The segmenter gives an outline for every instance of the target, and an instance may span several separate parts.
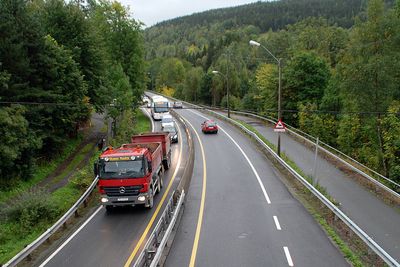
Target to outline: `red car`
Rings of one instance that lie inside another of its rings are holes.
[[[203,133],[217,133],[218,131],[218,127],[216,123],[212,120],[206,120],[201,124],[201,128]]]

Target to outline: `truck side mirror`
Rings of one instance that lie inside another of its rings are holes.
[[[97,176],[99,171],[98,170],[99,166],[98,162],[95,162],[93,168],[94,166],[94,175]]]
[[[151,172],[152,172],[152,162],[150,161],[148,161],[148,171]]]

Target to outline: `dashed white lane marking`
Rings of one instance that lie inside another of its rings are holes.
[[[283,247],[287,260],[289,266],[294,266],[290,253],[288,247]]]
[[[262,182],[255,168],[251,162],[248,157],[242,149],[234,139],[221,127],[218,128],[223,131],[231,140],[237,147],[245,158],[250,166],[257,179],[265,198],[268,204],[272,204],[271,203],[270,199]],[[200,113],[189,110],[191,112],[207,120],[210,119],[200,114]]]
[[[273,216],[273,217],[277,230],[281,230],[281,227],[278,219],[277,216]]]

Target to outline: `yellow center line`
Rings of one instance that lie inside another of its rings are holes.
[[[163,196],[154,213],[148,224],[139,241],[135,247],[132,253],[125,264],[124,267],[128,267],[130,266],[138,251],[144,241],[154,222],[166,198],[174,181],[178,171],[181,163],[182,149],[182,141],[180,143],[180,148],[179,153],[178,162],[172,177],[163,195]],[[178,126],[177,129],[178,127],[179,140],[183,140],[182,139],[181,132]]]
[[[193,126],[190,122],[186,120],[189,125],[191,126],[195,133],[198,139],[201,150],[202,155],[203,167],[203,182],[201,198],[199,213],[195,236],[192,251],[189,267],[194,267],[195,265],[196,258],[200,236],[203,218],[205,202],[206,192],[206,184],[207,180],[206,171],[206,163],[204,150],[200,137],[197,132]]]

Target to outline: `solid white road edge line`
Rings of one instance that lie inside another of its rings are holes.
[[[287,260],[289,266],[294,266],[292,259],[290,255],[290,253],[288,247],[284,247],[283,246],[284,250]]]
[[[242,149],[234,139],[221,127],[218,128],[223,131],[231,140],[237,147],[245,158],[250,166],[257,179],[265,198],[268,204],[272,204],[271,203],[270,199],[262,182],[255,168],[251,162],[248,157]],[[199,116],[204,118],[204,119],[208,120],[210,119],[197,112],[195,112],[191,110],[188,110],[191,112]]]
[[[281,230],[281,227],[279,222],[277,216],[273,216],[273,218],[275,222],[277,230]]]
[[[62,249],[79,233],[93,218],[97,213],[101,210],[102,206],[100,206],[76,231],[55,251],[38,267],[43,267]]]

